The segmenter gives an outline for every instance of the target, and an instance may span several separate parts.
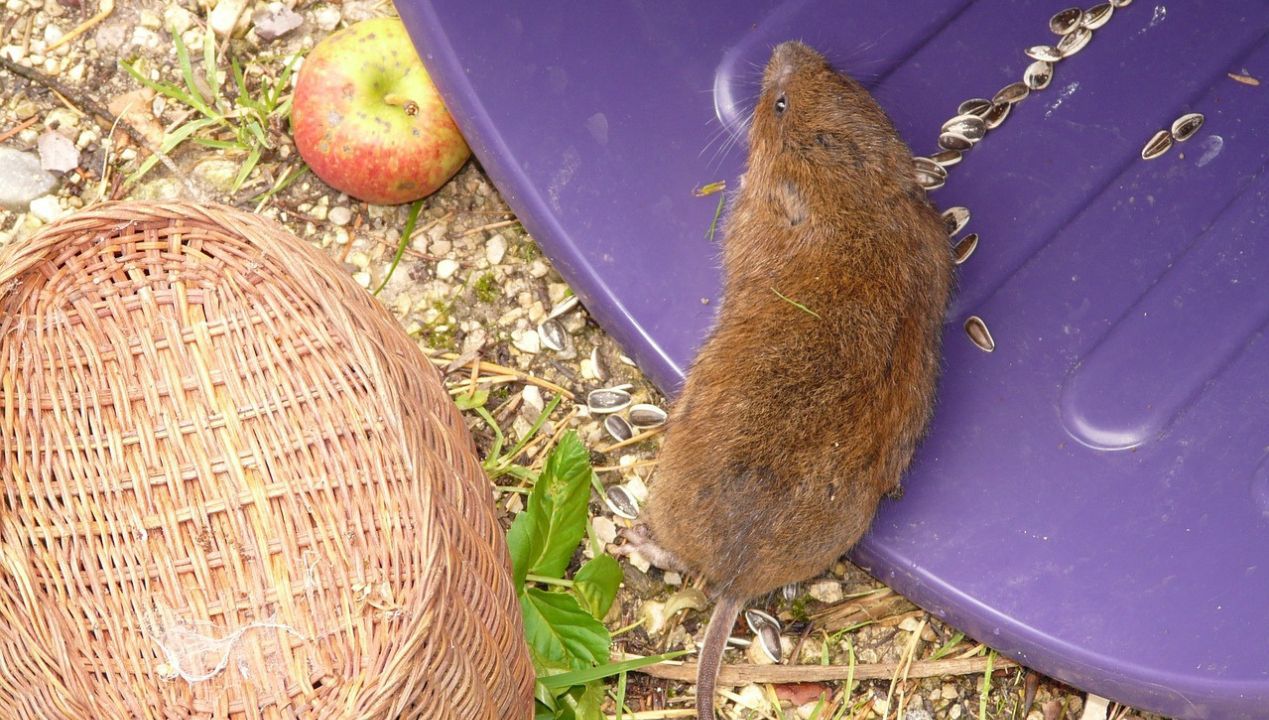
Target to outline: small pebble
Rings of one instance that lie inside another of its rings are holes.
[[[834,604],[842,601],[844,596],[840,583],[828,580],[813,583],[807,587],[807,593],[816,600],[828,604]]]
[[[28,205],[38,197],[51,191],[57,184],[57,177],[42,169],[39,157],[35,154],[22,152],[6,147],[0,146],[0,208],[16,211],[25,211]]]
[[[539,353],[541,349],[540,342],[540,337],[535,329],[518,329],[511,332],[512,343],[515,347],[523,352],[531,354],[535,354]]]
[[[530,408],[539,413],[544,409],[544,403],[541,391],[537,386],[529,384],[525,386],[522,392],[522,398],[525,405]]]
[[[502,262],[507,249],[507,243],[504,237],[500,234],[495,234],[486,241],[485,254],[486,258],[491,265],[496,265]]]
[[[314,13],[314,20],[320,30],[326,32],[330,32],[336,28],[342,18],[339,8],[327,5],[320,8]]]
[[[453,277],[460,267],[458,262],[452,259],[446,258],[441,260],[436,265],[435,270],[436,278],[444,280]]]
[[[337,226],[343,226],[348,224],[352,218],[352,211],[347,207],[340,205],[330,209],[328,215],[330,222]]]
[[[246,6],[246,0],[219,0],[208,17],[208,23],[218,37],[224,38],[232,33]]]
[[[34,200],[30,204],[30,212],[45,223],[51,223],[62,217],[65,213],[57,197],[50,195],[45,195]]]

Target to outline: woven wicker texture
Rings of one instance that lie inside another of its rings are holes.
[[[274,224],[229,208],[119,202],[81,211],[0,255],[0,718],[437,718],[505,720],[532,716],[532,678],[504,542],[470,436],[432,367],[385,310],[324,256]]]

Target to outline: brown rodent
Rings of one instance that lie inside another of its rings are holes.
[[[631,544],[659,565],[681,568],[704,577],[716,602],[698,662],[698,715],[713,720],[714,685],[725,641],[744,601],[822,572],[866,532],[882,495],[895,491],[931,416],[940,359],[940,334],[952,281],[952,258],[944,224],[914,179],[912,155],[885,114],[862,86],[831,68],[820,54],[798,42],[776,46],[766,69],[750,133],[748,165],[725,224],[723,247],[723,300],[716,326],[694,362],[672,413],[645,515],[650,537],[633,536]]]

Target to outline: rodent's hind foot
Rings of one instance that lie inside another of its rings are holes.
[[[657,544],[652,538],[646,525],[640,524],[632,528],[624,528],[620,530],[620,536],[626,541],[623,545],[612,547],[611,554],[615,556],[628,556],[637,552],[655,566],[662,569],[677,572],[689,572],[688,568],[674,555]]]

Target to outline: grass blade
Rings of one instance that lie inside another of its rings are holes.
[[[407,247],[417,222],[423,203],[423,199],[419,199],[412,204],[401,237],[397,250],[385,276],[381,282],[372,293],[375,297],[382,291],[393,275]]]
[[[539,682],[549,689],[556,689],[579,685],[680,657],[689,653],[686,649],[660,655],[637,658],[620,662],[601,665],[591,668],[560,673],[539,678]]]

